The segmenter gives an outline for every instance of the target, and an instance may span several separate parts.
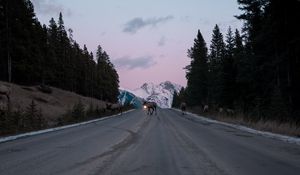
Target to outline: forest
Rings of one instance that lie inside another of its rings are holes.
[[[227,33],[223,34],[218,25],[215,25],[209,47],[205,42],[199,29],[193,45],[187,53],[191,61],[189,65],[185,67],[187,82],[187,87],[174,96],[174,106],[178,105],[180,101],[186,101],[189,106],[200,106],[209,105],[210,109],[217,110],[221,108],[233,110],[237,113],[241,113],[249,120],[274,120],[282,122],[293,122],[300,124],[300,70],[300,27],[296,24],[299,20],[300,4],[297,0],[284,1],[274,0],[236,0],[242,13],[235,16],[243,22],[243,27],[241,31],[228,27]],[[33,5],[30,0],[0,0],[0,80],[25,85],[37,85],[52,86],[109,102],[116,102],[119,91],[119,78],[116,70],[110,60],[109,56],[99,44],[95,55],[84,45],[82,49],[73,37],[73,30],[65,27],[62,12],[57,20],[51,18],[48,25],[42,25],[38,20],[35,14]]]
[[[58,19],[51,18],[48,25],[42,25],[38,20],[35,14],[33,5],[30,0],[0,0],[0,80],[25,85],[35,85],[52,86],[77,93],[85,96],[94,97],[101,100],[112,102],[116,102],[119,91],[119,78],[114,66],[110,61],[109,55],[99,45],[95,56],[85,45],[81,48],[74,38],[72,29],[66,29],[64,22],[62,13],[60,13]]]
[[[300,92],[300,28],[298,24],[300,8],[300,3],[296,0],[285,1],[273,0],[237,0],[242,14],[236,14],[236,18],[243,20],[243,27],[241,31],[229,27],[225,35],[221,33],[219,26],[215,24],[209,48],[203,38],[200,29],[194,41],[194,45],[188,50],[188,56],[191,60],[190,64],[185,67],[187,82],[187,87],[178,94],[176,93],[174,99],[174,106],[178,105],[180,101],[186,101],[189,106],[199,106],[208,105],[216,111],[221,108],[234,110],[237,113],[241,113],[249,121],[270,120],[281,122],[288,122],[300,124]]]

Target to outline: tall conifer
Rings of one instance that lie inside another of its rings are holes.
[[[188,51],[188,55],[191,59],[191,61],[190,65],[186,67],[187,89],[188,103],[190,103],[190,105],[203,105],[207,103],[208,91],[208,79],[207,75],[208,73],[207,60],[208,62],[207,53],[207,49],[206,44],[200,31],[199,29],[197,35],[197,36],[194,41],[194,45]]]

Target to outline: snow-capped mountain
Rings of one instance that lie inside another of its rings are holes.
[[[142,98],[148,101],[153,101],[157,103],[159,107],[164,108],[170,108],[172,104],[173,99],[173,95],[175,91],[178,93],[182,87],[181,85],[176,84],[169,81],[166,81],[161,83],[158,85],[153,84],[155,83],[144,83],[141,87],[131,91],[130,92],[134,94],[138,97]]]
[[[119,89],[119,93],[120,93],[118,97],[119,101],[120,102],[124,105],[125,104],[130,104],[134,106],[135,108],[139,108],[142,107],[142,103],[143,99],[135,95],[134,92],[131,91],[120,87]]]

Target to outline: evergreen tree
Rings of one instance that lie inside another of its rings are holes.
[[[246,40],[246,53],[244,63],[244,68],[245,75],[240,76],[246,81],[248,86],[247,93],[248,101],[253,103],[248,103],[249,108],[253,111],[253,115],[258,116],[256,117],[260,118],[265,115],[263,110],[268,100],[268,95],[270,95],[271,90],[266,81],[271,79],[269,74],[270,72],[265,69],[270,69],[266,67],[269,61],[263,55],[263,48],[267,46],[259,41],[263,34],[261,33],[263,25],[264,17],[264,9],[266,4],[267,4],[265,0],[256,0],[252,1],[242,0],[237,0],[240,5],[240,9],[247,12],[243,14],[236,17],[245,21],[243,29],[244,31],[244,36]]]
[[[191,105],[202,105],[207,103],[208,91],[208,86],[207,82],[208,80],[207,76],[208,72],[207,59],[207,49],[206,44],[204,40],[200,31],[199,29],[197,35],[197,36],[194,41],[194,46],[188,50],[188,55],[191,59],[191,61],[190,65],[186,67],[186,77],[188,81],[187,82],[187,89],[188,103]]]
[[[300,65],[299,61],[300,49],[300,36],[299,32],[300,28],[298,25],[295,25],[295,21],[299,20],[300,1],[294,0],[283,2],[276,0],[266,2],[264,14],[264,23],[260,36],[257,40],[259,41],[259,46],[269,46],[262,49],[262,54],[268,62],[264,63],[265,72],[268,72],[268,84],[272,90],[269,91],[272,92],[280,91],[272,94],[269,93],[271,100],[270,99],[271,104],[278,103],[277,101],[273,102],[274,98],[274,94],[279,94],[283,105],[280,109],[283,111],[288,111],[288,115],[282,116],[281,120],[287,120],[285,119],[296,121],[300,124],[300,108],[299,110],[300,100],[299,90],[300,88]],[[287,110],[284,106],[290,107]]]
[[[119,94],[119,89],[118,91],[119,85],[119,78],[114,66],[110,61],[108,54],[104,51],[103,51],[101,46],[99,44],[98,46],[96,55],[97,61],[97,83],[99,86],[98,94],[100,98],[101,99],[106,101],[106,100],[110,101],[115,102],[117,101],[117,97]]]
[[[70,28],[68,37],[65,27],[62,13],[59,14],[58,22],[51,18],[48,26],[40,24],[35,16],[32,3],[28,0],[12,0],[10,1],[0,1],[0,76],[0,80],[9,81],[11,76],[13,82],[29,85],[37,85],[35,84],[49,85],[78,93],[82,95],[94,97],[107,100],[113,102],[117,100],[119,83],[118,75],[106,52],[101,49],[97,64],[94,60],[93,54],[89,52],[85,44],[82,50],[77,42],[73,39],[73,32]]]
[[[214,63],[215,64],[219,65],[222,64],[223,59],[225,55],[225,44],[223,39],[223,35],[220,31],[219,26],[216,24],[213,30],[212,38],[210,48],[210,54],[209,61]]]
[[[60,75],[59,69],[55,69],[58,67],[59,67],[59,61],[57,53],[56,54],[58,43],[58,28],[54,18],[51,18],[49,22],[48,35],[48,39],[47,46],[49,58],[47,61],[48,62],[49,70],[47,80],[48,83],[54,86],[60,87],[59,86],[59,80],[57,77],[61,76]]]
[[[44,124],[44,119],[43,119],[41,111],[37,109],[37,104],[36,104],[33,99],[30,104],[26,109],[24,116],[24,120],[23,120],[25,128],[25,129],[30,130],[34,130],[41,129]]]
[[[234,38],[232,30],[230,26],[229,27],[227,31],[226,37],[226,41],[225,52],[226,57],[233,57],[235,44],[234,41],[235,43],[235,38]]]
[[[243,0],[238,0],[240,8],[245,12],[237,17],[245,21],[244,28],[244,33],[246,37],[246,49],[245,56],[239,69],[239,78],[240,82],[244,82],[245,86],[250,85],[245,93],[249,97],[247,101],[252,101],[253,105],[247,105],[255,111],[254,115],[260,118],[267,118],[271,114],[269,108],[275,104],[281,104],[282,111],[288,111],[288,113],[281,118],[287,117],[299,122],[299,115],[300,111],[298,107],[300,103],[300,96],[297,89],[300,89],[300,75],[298,58],[300,48],[299,43],[299,27],[295,25],[300,8],[300,2],[295,0],[284,2],[280,1],[260,0],[251,1]],[[283,106],[290,106],[288,110]],[[241,72],[249,72],[247,74]]]
[[[18,0],[14,0],[10,1],[1,1],[0,4],[1,12],[0,14],[2,19],[0,23],[1,39],[0,38],[1,46],[1,66],[3,73],[1,76],[4,80],[12,81],[27,84],[32,81],[36,81],[39,77],[38,73],[31,71],[37,66],[36,64],[41,55],[40,56],[39,49],[39,44],[35,37],[37,29],[40,26],[35,16],[33,7],[32,3],[28,0],[16,1]]]
[[[67,35],[64,24],[62,13],[60,11],[59,15],[58,26],[57,31],[59,43],[60,42],[62,43],[67,42]]]
[[[172,105],[173,108],[178,108],[179,106],[180,101],[179,103],[179,97],[176,91],[174,91]]]
[[[232,31],[230,27],[229,26],[226,38],[225,55],[222,66],[222,74],[221,72],[222,78],[221,76],[222,82],[222,89],[221,94],[220,103],[227,107],[232,108],[234,103],[236,90],[236,76],[237,72],[236,70],[236,66],[234,63],[234,39]]]
[[[104,68],[105,62],[103,58],[103,51],[101,46],[99,45],[98,45],[96,54],[97,64],[97,82],[98,86],[97,91],[97,97],[102,100],[104,100],[105,91],[104,87],[105,87],[104,81],[104,77],[105,71],[104,73],[105,66]]]
[[[246,12],[242,14],[235,17],[237,17],[237,18],[245,21],[243,28],[244,34],[244,36],[246,40],[246,46],[248,50],[249,48],[251,52],[252,49],[256,49],[255,45],[257,34],[258,36],[258,31],[260,31],[263,23],[262,17],[264,16],[263,11],[264,7],[267,3],[268,0],[237,0],[238,4],[240,5],[239,9]]]
[[[186,97],[185,99],[186,94],[185,93],[185,89],[182,87],[179,92],[178,94],[175,90],[174,92],[173,99],[172,107],[179,108],[181,103],[182,102],[186,102]]]
[[[251,87],[249,74],[250,76],[250,66],[247,62],[247,58],[245,54],[245,49],[244,47],[242,38],[239,31],[236,28],[234,39],[234,50],[233,54],[234,64],[236,67],[236,89],[235,93],[236,95],[235,99],[236,101],[236,105],[242,112],[247,113],[249,105],[250,99],[249,92],[249,87]]]
[[[59,63],[57,67],[57,71],[59,72],[58,77],[55,78],[61,79],[58,81],[60,82],[59,87],[63,88],[64,89],[70,89],[71,85],[68,80],[73,77],[70,76],[71,69],[70,71],[70,59],[68,56],[70,48],[70,43],[68,39],[66,30],[65,29],[62,13],[59,13],[58,25],[57,30],[57,39],[58,45],[56,49],[56,53],[58,60]]]
[[[220,31],[220,30],[217,24],[214,28],[213,31],[212,38],[210,47],[209,64],[209,93],[209,99],[210,103],[223,106],[224,105],[221,100],[222,91],[223,87],[223,74],[222,65],[224,61],[225,53],[225,44],[223,39],[223,35]]]
[[[234,43],[234,53],[233,53],[236,57],[238,54],[242,54],[244,50],[243,41],[243,40],[238,29],[235,30]]]

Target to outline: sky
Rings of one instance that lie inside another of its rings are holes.
[[[73,31],[73,38],[79,43],[82,48],[85,43],[89,51],[96,53],[97,46],[100,45],[107,52],[119,75],[120,87],[131,89],[136,89],[146,82],[152,82],[157,84],[167,80],[181,85],[186,86],[185,70],[183,68],[190,64],[190,58],[187,57],[187,50],[192,47],[198,30],[200,30],[209,48],[213,27],[218,24],[224,36],[229,26],[231,26],[233,30],[241,28],[242,23],[233,16],[241,14],[236,0],[32,0],[35,9],[36,15],[41,23],[48,25],[52,16],[57,22],[60,11],[62,13],[66,29],[71,28]]]

